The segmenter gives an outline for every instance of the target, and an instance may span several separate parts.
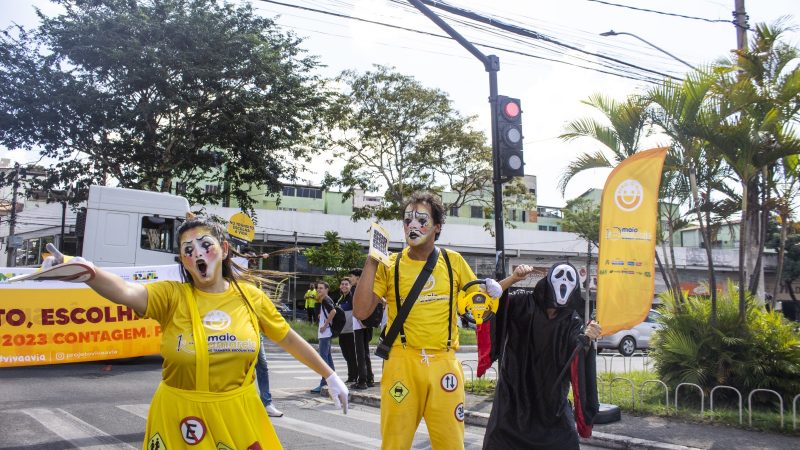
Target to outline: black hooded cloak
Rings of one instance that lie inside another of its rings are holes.
[[[492,409],[486,430],[483,448],[487,450],[500,449],[579,449],[579,440],[572,408],[567,399],[571,378],[576,377],[587,392],[579,392],[581,408],[579,416],[590,423],[598,407],[594,374],[594,354],[587,338],[583,335],[584,325],[583,320],[573,307],[581,303],[579,288],[573,292],[567,305],[557,308],[555,318],[549,318],[545,309],[553,306],[551,290],[546,277],[538,282],[534,290],[517,290],[502,297],[496,320],[503,324],[500,336],[493,336],[492,346],[503,346],[497,351],[492,351],[492,355],[502,354],[499,370],[499,377]],[[573,364],[573,355],[580,360],[580,364]],[[574,365],[581,370],[570,369]]]

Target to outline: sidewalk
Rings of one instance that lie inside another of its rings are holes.
[[[606,448],[648,450],[678,450],[701,449],[726,450],[754,450],[758,449],[781,450],[800,450],[800,437],[794,437],[772,433],[740,429],[709,424],[705,425],[680,422],[653,416],[639,417],[624,413],[622,420],[614,423],[594,426],[592,438],[581,440],[586,444]],[[467,393],[466,401],[465,424],[485,427],[492,407],[491,399]],[[380,408],[380,387],[377,383],[375,387],[360,391],[350,390],[351,402]],[[792,428],[791,415],[786,423],[787,430]]]
[[[585,444],[606,448],[644,450],[686,450],[697,449],[730,450],[800,450],[800,437],[710,424],[700,424],[688,423],[655,416],[636,416],[623,412],[622,421],[594,426],[592,438],[581,440]],[[465,424],[485,427],[492,407],[492,401],[486,397],[466,393]],[[350,390],[351,402],[380,408],[380,384],[376,383],[375,387],[364,390]],[[785,415],[785,430],[792,430],[792,417],[790,413]],[[461,346],[458,351],[476,351],[476,346]],[[334,346],[334,351],[338,350],[338,346]]]

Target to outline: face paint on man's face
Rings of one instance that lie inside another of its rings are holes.
[[[221,264],[224,258],[222,246],[218,240],[210,234],[210,230],[200,227],[185,232],[181,237],[180,252],[181,261],[184,267],[192,277],[194,282],[204,284],[204,282],[212,281],[217,275],[221,276]]]
[[[430,237],[435,226],[431,218],[431,210],[427,205],[421,204],[410,205],[405,209],[403,222],[406,239],[409,246],[416,246],[425,243]]]

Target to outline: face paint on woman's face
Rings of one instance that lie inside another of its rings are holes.
[[[430,238],[434,231],[435,225],[432,219],[431,210],[426,204],[417,204],[415,205],[410,205],[405,209],[403,222],[406,239],[409,246],[416,246],[424,244]]]
[[[219,240],[214,237],[209,229],[204,227],[198,227],[189,230],[183,233],[180,238],[180,258],[184,267],[189,273],[195,283],[205,284],[215,280],[217,276],[222,277],[221,264],[225,257],[223,248]]]

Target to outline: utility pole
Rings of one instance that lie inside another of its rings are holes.
[[[293,253],[293,262],[292,267],[293,271],[292,282],[293,287],[292,288],[291,300],[293,304],[292,305],[292,320],[295,321],[297,320],[297,311],[296,313],[297,305],[297,299],[296,301],[297,293],[297,255],[298,235],[297,231],[293,231],[294,241],[294,245],[295,249]]]
[[[6,245],[7,253],[7,266],[11,267],[16,265],[16,243],[14,242],[14,238],[16,219],[17,200],[18,196],[19,181],[20,167],[19,163],[15,163],[14,178],[12,186],[12,196],[11,209],[9,221],[9,232],[7,246]]]
[[[408,0],[409,2],[479,60],[483,63],[485,69],[489,74],[489,100],[491,111],[491,129],[493,164],[493,185],[495,236],[496,245],[495,278],[499,280],[505,278],[504,230],[503,225],[502,194],[501,160],[499,152],[498,125],[496,110],[498,95],[497,73],[499,69],[499,58],[494,55],[485,55],[471,43],[429,9],[419,0]]]
[[[745,11],[745,0],[735,0],[735,9],[733,13],[734,19],[734,24],[736,29],[737,41],[737,49],[742,50],[747,50],[747,32],[748,28],[747,15]]]

